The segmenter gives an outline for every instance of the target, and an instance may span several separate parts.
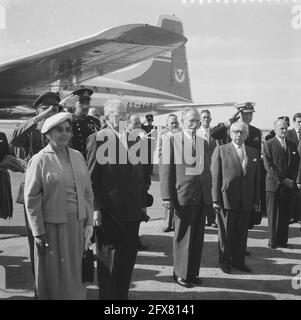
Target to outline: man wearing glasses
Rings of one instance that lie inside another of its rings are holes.
[[[226,273],[231,273],[231,267],[246,272],[251,272],[251,269],[245,265],[245,252],[246,248],[250,213],[254,207],[257,210],[260,198],[260,173],[259,156],[256,149],[245,145],[245,141],[248,135],[248,126],[243,122],[234,122],[230,128],[230,137],[232,141],[226,145],[217,146],[213,154],[211,167],[212,175],[212,195],[213,205],[216,211],[218,220],[219,260],[221,270]]]

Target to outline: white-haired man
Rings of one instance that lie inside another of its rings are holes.
[[[204,239],[205,220],[204,205],[212,202],[211,195],[211,176],[208,143],[195,133],[199,126],[200,117],[198,111],[194,108],[185,108],[182,115],[182,123],[183,131],[166,137],[162,144],[162,158],[160,170],[161,195],[164,202],[163,204],[168,210],[172,205],[175,209],[175,229],[173,245],[174,271],[173,278],[179,285],[190,288],[193,284],[200,285],[202,281],[198,278]]]
[[[250,213],[254,207],[257,209],[260,198],[260,171],[259,156],[256,149],[245,145],[244,143],[248,135],[248,126],[243,122],[234,122],[230,128],[230,136],[232,141],[228,144],[217,146],[212,156],[211,173],[212,171],[212,195],[213,205],[216,211],[218,220],[219,260],[221,270],[226,273],[231,273],[231,266],[245,272],[251,272],[251,269],[245,265],[245,252],[246,248]]]
[[[145,199],[143,169],[141,162],[136,164],[130,161],[129,150],[135,144],[140,142],[136,139],[130,139],[127,130],[127,114],[125,104],[120,100],[107,100],[103,110],[107,120],[107,127],[89,137],[87,143],[87,160],[95,199],[94,214],[97,252],[99,256],[98,271],[100,299],[110,299],[127,300],[130,282],[136,258],[138,243],[138,235],[140,223],[145,218]]]

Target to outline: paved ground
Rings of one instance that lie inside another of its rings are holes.
[[[301,299],[301,288],[295,290],[291,283],[301,284],[300,278],[295,280],[292,268],[296,265],[301,265],[301,247],[300,226],[296,224],[290,226],[290,236],[289,243],[293,245],[293,249],[284,249],[272,250],[267,248],[267,222],[265,217],[262,224],[249,231],[248,245],[251,256],[246,258],[246,262],[253,270],[253,274],[246,274],[237,271],[229,275],[222,273],[218,267],[217,252],[217,229],[206,228],[205,241],[200,272],[203,282],[202,286],[188,289],[179,286],[172,281],[172,233],[162,233],[160,229],[162,209],[160,201],[158,183],[154,181],[151,191],[155,198],[154,206],[147,212],[151,217],[150,222],[141,224],[141,238],[144,244],[148,246],[148,251],[139,251],[133,275],[133,279],[130,290],[129,298],[135,300],[176,300],[180,299],[197,300],[212,299],[216,300],[233,299],[256,299],[260,300],[283,299]],[[33,281],[28,257],[29,253],[22,209],[20,205],[15,205],[15,209],[13,219],[9,220],[0,219],[0,265],[4,266],[6,273],[5,279],[6,289],[0,289],[0,299],[14,300],[19,299],[32,299],[33,293]],[[88,286],[88,299],[96,300],[98,293],[95,276],[95,285]],[[21,178],[21,174],[13,174],[12,179],[14,198],[18,182]],[[4,282],[0,274],[0,284]],[[301,277],[301,266],[298,273]]]

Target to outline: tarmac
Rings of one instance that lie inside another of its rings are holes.
[[[220,269],[218,263],[217,229],[206,227],[201,267],[199,274],[202,280],[202,285],[187,289],[176,284],[172,279],[173,267],[172,249],[173,233],[165,233],[161,231],[163,209],[160,197],[159,182],[153,182],[150,191],[155,200],[153,206],[147,211],[151,221],[141,223],[140,233],[143,244],[147,246],[147,250],[138,252],[129,293],[129,300],[253,300],[301,300],[301,247],[300,224],[290,224],[289,235],[289,242],[293,249],[282,249],[272,250],[267,247],[268,236],[267,227],[267,220],[264,216],[262,223],[249,231],[248,248],[250,255],[246,257],[246,264],[252,269],[252,273],[247,274],[234,269],[232,274],[225,274]],[[14,209],[13,218],[9,220],[0,219],[0,300],[33,300],[33,283],[23,210],[22,206],[14,203]],[[88,300],[98,300],[97,276],[95,271],[95,282],[87,286]],[[20,173],[12,173],[13,198],[16,199],[16,193],[21,177]]]

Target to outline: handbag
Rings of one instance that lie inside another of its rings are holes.
[[[89,250],[84,251],[82,259],[82,281],[83,283],[90,282],[94,282],[94,254],[92,249],[87,249]]]

